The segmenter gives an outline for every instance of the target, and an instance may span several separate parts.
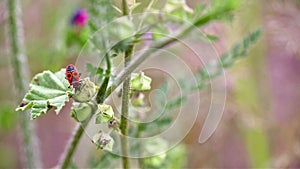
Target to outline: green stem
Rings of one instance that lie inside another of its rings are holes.
[[[9,36],[11,52],[11,59],[12,65],[14,69],[14,74],[15,84],[18,96],[18,100],[25,94],[28,82],[29,76],[29,72],[27,58],[24,51],[24,45],[21,18],[21,10],[20,5],[18,0],[7,0],[8,18],[8,24]],[[26,111],[20,114],[20,127],[22,132],[24,152],[24,157],[26,165],[24,168],[41,168],[41,161],[39,157],[39,148],[37,145],[37,140],[36,136],[34,132],[34,124],[30,120],[30,112]]]
[[[68,167],[72,159],[72,157],[75,152],[77,146],[84,131],[84,129],[88,124],[92,117],[92,114],[90,117],[81,124],[78,124],[75,131],[74,136],[73,136],[71,141],[70,142],[66,152],[63,157],[61,161],[62,161],[61,164],[60,168],[63,169],[69,168]]]
[[[97,103],[103,103],[105,99],[105,95],[109,81],[110,77],[111,69],[111,61],[108,54],[105,55],[105,56],[107,68],[105,75],[106,74],[105,78],[99,89],[99,93],[98,91],[96,98]]]
[[[120,127],[122,135],[121,138],[122,160],[123,158],[123,168],[126,169],[130,168],[128,154],[129,156],[128,149],[128,145],[127,138],[126,138],[128,135],[128,122],[127,117],[128,119],[129,102],[130,80],[131,76],[129,74],[127,78],[123,83],[122,94],[122,103],[121,116]],[[133,43],[125,53],[124,64],[125,62],[125,67],[127,67],[130,61],[133,54],[134,48],[134,46]]]
[[[128,14],[129,12],[128,7],[127,0],[122,0],[122,8],[123,16],[129,15]]]
[[[129,152],[127,136],[128,136],[128,122],[127,117],[128,119],[129,101],[130,81],[130,74],[129,74],[123,83],[122,94],[122,100],[121,115],[120,126],[121,134],[120,138],[121,144],[122,160],[123,166],[124,169],[128,169],[130,168],[129,157],[128,159]],[[130,61],[133,54],[134,48],[134,44],[131,44],[129,48],[125,51],[124,58],[124,63],[125,69]],[[127,0],[122,0],[122,2],[123,16],[127,16],[129,13],[128,7]]]

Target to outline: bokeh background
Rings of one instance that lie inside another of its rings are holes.
[[[217,34],[220,39],[214,44],[219,53],[227,51],[234,43],[238,41],[249,32],[260,26],[264,31],[263,37],[252,49],[248,57],[239,61],[232,67],[226,70],[227,92],[226,106],[223,117],[214,135],[205,144],[199,144],[198,139],[203,123],[207,114],[203,113],[199,114],[196,123],[183,142],[187,149],[186,168],[256,168],[260,167],[283,168],[300,168],[300,110],[299,106],[300,90],[300,0],[252,0],[243,2],[241,7],[235,14],[234,20],[230,23],[210,24],[203,28],[204,32]],[[67,51],[62,47],[65,40],[65,29],[74,10],[86,4],[78,0],[73,1],[59,0],[46,1],[28,0],[22,0],[22,7],[26,52],[29,62],[31,76],[47,69],[56,71],[69,63],[75,63],[77,54],[71,51]],[[0,168],[22,168],[22,162],[20,138],[18,124],[18,113],[14,111],[20,100],[15,98],[14,84],[7,37],[7,18],[5,2],[1,0],[0,5],[0,130]],[[55,167],[64,149],[76,123],[70,116],[70,104],[67,104],[58,116],[51,112],[34,121],[39,140],[37,147],[41,149],[41,156],[45,168]],[[90,152],[94,147],[90,142],[89,137],[84,136],[75,155],[75,161],[81,167],[85,166]],[[204,100],[199,111],[204,112],[209,108],[204,102],[210,102],[209,98]],[[198,0],[187,0],[188,4],[191,8],[202,1]],[[201,96],[210,93],[208,89],[200,92]]]

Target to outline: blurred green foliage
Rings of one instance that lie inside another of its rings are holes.
[[[2,132],[6,132],[10,130],[16,125],[18,115],[17,117],[17,115],[13,109],[13,107],[8,105],[1,105],[0,110],[0,131]]]
[[[5,145],[6,144],[0,144],[0,168],[16,168],[16,160],[18,160],[14,157],[16,157],[16,155],[13,150],[13,147]]]
[[[161,156],[162,155],[148,158],[145,159],[145,168],[160,169],[158,168],[173,169],[181,169],[185,167],[187,160],[187,153],[185,147],[182,145],[178,145],[166,153],[164,158],[161,161]]]

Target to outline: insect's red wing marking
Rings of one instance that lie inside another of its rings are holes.
[[[72,72],[66,72],[66,78],[68,81],[71,86],[72,84],[73,75]]]
[[[81,83],[80,76],[80,72],[79,74],[75,66],[71,64],[69,64],[68,66],[67,64],[66,71],[66,78],[71,86],[72,84],[75,89],[76,90],[80,90]]]

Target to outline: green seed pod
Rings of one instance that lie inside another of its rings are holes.
[[[130,82],[131,90],[137,91],[141,91],[150,90],[151,88],[151,83],[152,79],[144,74],[144,72],[140,72],[139,74],[135,73],[133,73],[131,74],[131,78]]]
[[[108,134],[101,131],[100,132],[94,135],[92,139],[92,142],[96,144],[97,146],[97,148],[103,149],[108,151],[112,151],[114,143],[114,141],[112,137]]]
[[[98,106],[98,110],[97,110],[98,112],[96,114],[96,124],[99,124],[108,122],[114,118],[114,112],[111,106],[110,105],[100,104]]]
[[[72,108],[72,112],[71,116],[77,120],[77,121],[81,122],[85,120],[89,117],[92,112],[92,108],[91,105],[90,105],[86,103],[82,103],[74,102]]]
[[[80,89],[76,91],[74,95],[73,96],[74,100],[78,102],[87,102],[89,101],[95,96],[96,92],[96,88],[97,88],[95,84],[88,79],[90,78],[85,78],[81,83]]]

